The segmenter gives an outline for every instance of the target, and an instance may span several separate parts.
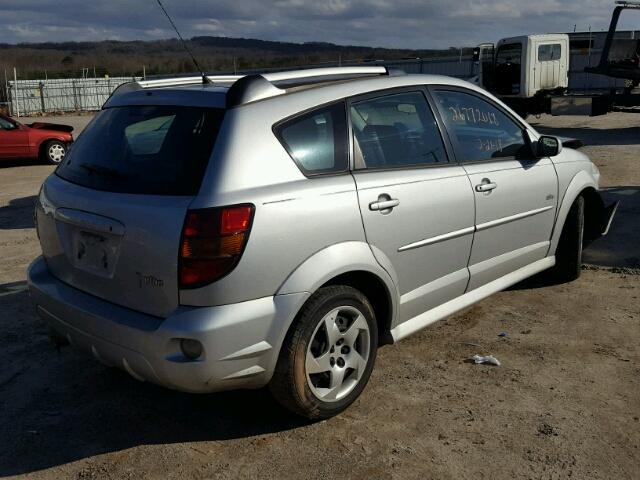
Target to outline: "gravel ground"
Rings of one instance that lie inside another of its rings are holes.
[[[609,236],[594,243],[584,257],[588,262],[579,281],[550,287],[534,280],[500,293],[393,346],[382,347],[371,381],[361,398],[347,412],[331,420],[311,424],[295,419],[278,407],[264,391],[195,396],[173,392],[136,381],[68,348],[58,352],[48,343],[46,328],[37,320],[25,290],[25,268],[39,252],[32,217],[33,202],[40,184],[53,168],[33,162],[4,162],[0,168],[0,477],[35,478],[328,478],[514,479],[637,479],[640,469],[640,114],[614,114],[595,118],[547,117],[529,120],[542,131],[580,138],[588,145],[584,149],[600,167],[607,196],[624,200]],[[496,355],[502,367],[478,366],[465,361],[475,353]]]

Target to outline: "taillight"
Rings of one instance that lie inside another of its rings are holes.
[[[231,272],[239,261],[247,241],[252,221],[254,210],[254,205],[237,205],[227,207],[192,210],[187,211],[182,233],[179,256],[179,280],[180,288],[195,288],[203,286],[219,279]]]

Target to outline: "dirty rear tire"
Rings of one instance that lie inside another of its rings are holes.
[[[584,228],[584,198],[581,194],[572,205],[565,222],[556,252],[556,264],[551,272],[554,280],[561,282],[569,282],[577,279],[581,274]]]
[[[312,295],[300,311],[289,331],[282,346],[276,368],[269,387],[274,398],[283,406],[294,413],[312,420],[329,418],[341,412],[357,399],[366,386],[375,362],[378,342],[377,324],[374,311],[368,299],[359,291],[349,286],[337,285],[322,288]],[[364,372],[353,389],[343,398],[329,402],[320,400],[313,392],[308,384],[305,363],[308,348],[318,325],[327,314],[336,308],[345,306],[357,309],[365,318],[369,331],[369,354]]]

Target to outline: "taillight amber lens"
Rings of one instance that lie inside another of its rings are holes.
[[[183,228],[179,256],[179,280],[180,288],[198,288],[221,278],[231,272],[239,261],[245,247],[253,218],[254,209],[253,205],[238,205],[229,207],[193,210],[188,211]]]

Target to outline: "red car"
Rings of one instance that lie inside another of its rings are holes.
[[[9,117],[0,114],[0,160],[14,158],[39,158],[52,164],[58,164],[64,159],[68,146],[73,140],[72,132],[73,126],[36,122],[28,125],[24,125]]]

